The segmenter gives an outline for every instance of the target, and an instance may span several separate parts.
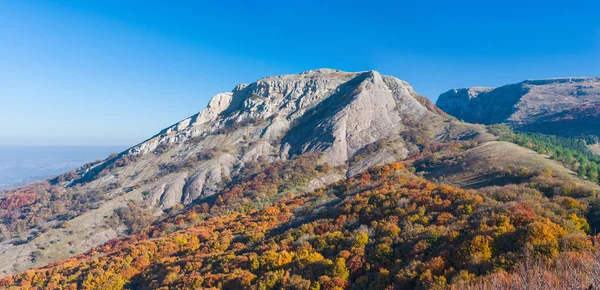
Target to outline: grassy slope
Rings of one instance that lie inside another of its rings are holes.
[[[440,166],[425,171],[425,176],[431,179],[435,179],[442,182],[465,188],[477,188],[495,185],[505,185],[512,182],[504,173],[505,169],[515,170],[524,167],[531,171],[542,171],[548,168],[552,170],[553,175],[559,178],[575,182],[581,185],[597,188],[599,187],[593,183],[579,179],[575,173],[556,161],[552,160],[546,156],[533,151],[508,142],[500,141],[488,141],[474,148],[464,152],[464,157],[455,164],[447,166]]]
[[[589,148],[593,153],[600,155],[600,143],[598,144],[589,145],[588,149]]]

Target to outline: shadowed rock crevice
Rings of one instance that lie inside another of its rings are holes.
[[[287,146],[291,148],[288,152],[291,156],[298,155],[311,150],[322,150],[331,146],[335,139],[331,128],[330,127],[334,117],[348,105],[356,96],[353,92],[360,83],[364,81],[369,76],[368,73],[363,73],[340,86],[337,92],[327,98],[313,108],[307,111],[299,118],[293,121],[291,128],[282,139],[282,150]]]

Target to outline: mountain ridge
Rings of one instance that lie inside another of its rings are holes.
[[[491,124],[504,123],[514,128],[520,128],[529,131],[567,136],[575,136],[583,134],[599,135],[600,133],[596,125],[600,123],[600,79],[596,77],[564,77],[551,79],[528,80],[495,88],[473,88],[453,89],[441,94],[436,103],[444,111],[458,118],[471,123]]]

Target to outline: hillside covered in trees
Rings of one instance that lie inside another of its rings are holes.
[[[410,173],[400,162],[372,168],[354,177],[305,194],[294,194],[289,183],[312,171],[305,165],[306,170],[290,171],[283,164],[262,168],[249,178],[226,190],[217,199],[206,200],[182,212],[144,229],[139,233],[107,243],[84,254],[37,269],[2,278],[0,285],[8,289],[96,289],[147,288],[182,289],[205,288],[252,289],[392,289],[396,288],[441,289],[448,287],[460,289],[507,285],[517,281],[526,280],[546,287],[571,285],[582,289],[598,283],[598,258],[595,254],[595,229],[584,217],[599,213],[594,193],[587,197],[552,196],[532,183],[478,191],[431,183]],[[551,172],[534,173],[539,180],[553,182]],[[272,205],[260,206],[257,197],[274,200]],[[314,174],[333,170],[319,165]]]

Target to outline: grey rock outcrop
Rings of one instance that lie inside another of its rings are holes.
[[[521,128],[525,130],[563,135],[600,134],[600,118],[600,78],[558,78],[556,79],[531,80],[495,88],[484,88],[454,89],[440,95],[436,104],[440,108],[449,114],[468,122],[486,124],[505,123],[517,128]]]
[[[205,109],[194,115],[166,128],[151,138],[127,150],[121,156],[133,156],[142,160],[122,168],[117,173],[124,182],[123,186],[143,184],[137,191],[153,193],[145,196],[150,206],[160,209],[165,209],[179,203],[188,204],[200,197],[216,193],[224,180],[235,174],[247,163],[260,159],[266,161],[291,158],[309,152],[323,152],[322,162],[348,168],[347,175],[353,175],[367,167],[407,157],[419,149],[414,140],[405,140],[409,135],[422,134],[425,139],[438,140],[448,133],[444,124],[450,120],[420,102],[416,93],[408,83],[389,76],[383,76],[375,71],[357,72],[353,73],[329,69],[317,69],[294,75],[286,75],[263,78],[251,84],[238,85],[231,92],[216,94]],[[192,168],[176,169],[185,171],[185,175],[167,175],[149,183],[160,169],[157,165],[167,163],[171,166],[176,166],[197,155],[209,151],[215,153]],[[354,155],[369,144],[388,138],[396,139],[396,154],[378,152],[351,164]],[[97,165],[99,170],[112,161]],[[93,182],[99,183],[110,177],[103,177]]]
[[[154,151],[160,146],[182,146],[193,141],[193,146],[184,147],[178,150],[178,156],[187,156],[195,152],[210,150],[227,151],[200,165],[191,172],[183,189],[182,202],[189,203],[195,199],[216,192],[214,185],[247,162],[257,160],[260,156],[266,160],[284,159],[310,152],[324,152],[323,161],[335,166],[346,166],[357,151],[372,143],[382,139],[400,136],[417,123],[430,137],[444,133],[442,123],[448,119],[429,110],[415,98],[416,93],[409,84],[393,77],[381,75],[375,71],[352,73],[329,69],[318,69],[295,75],[286,75],[263,78],[252,84],[237,86],[232,92],[218,94],[211,99],[207,108],[197,114],[169,127],[150,139],[128,150],[126,154],[144,156]],[[368,160],[353,165],[350,174],[354,174],[363,169],[398,157],[383,157],[379,154]],[[401,158],[407,157],[414,146],[406,145]]]

